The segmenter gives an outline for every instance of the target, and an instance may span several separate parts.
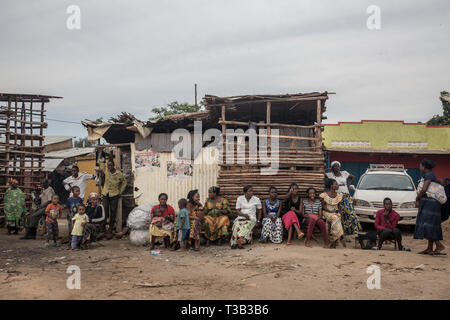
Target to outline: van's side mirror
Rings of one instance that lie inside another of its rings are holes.
[[[354,185],[350,185],[349,188],[349,190],[353,191],[357,190],[356,189]]]

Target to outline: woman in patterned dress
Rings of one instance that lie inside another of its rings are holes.
[[[18,187],[18,181],[15,179],[10,179],[9,185],[11,186],[7,190],[4,195],[4,209],[6,224],[8,232],[8,235],[12,234],[18,234],[19,231],[23,224],[24,217],[27,211],[25,200],[25,195]]]
[[[419,186],[418,193],[416,199],[416,205],[418,208],[418,212],[414,234],[414,239],[428,239],[428,244],[427,248],[419,253],[420,254],[439,255],[447,253],[441,253],[446,247],[439,241],[443,240],[443,236],[441,224],[442,206],[439,201],[427,194],[431,183],[439,183],[435,175],[432,170],[435,166],[434,160],[428,159],[424,159],[419,165],[423,181],[423,185]],[[436,248],[433,252],[433,244],[436,244]]]
[[[236,209],[238,217],[234,220],[231,239],[230,241],[232,250],[238,248],[243,250],[245,244],[251,243],[252,239],[252,232],[257,222],[261,217],[261,210],[262,208],[260,199],[253,195],[253,190],[252,186],[248,185],[243,188],[244,194],[238,197],[236,203]]]
[[[269,240],[274,243],[278,244],[282,242],[283,238],[283,227],[282,220],[280,216],[282,206],[281,205],[281,201],[276,197],[278,196],[276,187],[271,186],[269,189],[269,198],[264,200],[263,207],[263,217],[262,224],[263,228],[261,233],[260,242],[266,242]]]
[[[345,247],[344,233],[341,221],[340,209],[342,198],[342,194],[337,191],[339,187],[338,183],[333,179],[329,179],[327,183],[327,188],[329,191],[321,193],[320,196],[322,200],[323,216],[324,216],[329,227],[330,239],[331,243],[330,248],[336,248],[338,241],[341,240],[342,245]]]
[[[341,169],[341,164],[337,161],[332,161],[330,172],[327,172],[326,174],[328,178],[336,180],[339,187],[338,191],[342,194],[341,206],[342,218],[341,216],[344,232],[347,235],[352,235],[357,233],[362,230],[359,220],[353,205],[353,199],[349,193],[348,185],[352,184],[355,178],[355,177],[346,171]]]
[[[220,187],[214,186],[209,188],[209,193],[208,197],[205,202],[204,208],[205,214],[203,227],[203,231],[207,240],[206,245],[209,247],[210,241],[214,241],[218,239],[219,246],[222,242],[228,235],[228,229],[230,222],[228,215],[231,214],[231,209],[228,202],[225,198],[220,195]]]
[[[197,189],[189,191],[187,198],[188,202],[186,207],[189,213],[189,220],[191,221],[190,238],[191,246],[193,246],[194,251],[199,251],[200,243],[200,234],[202,223],[204,216],[204,209],[200,202],[200,195]]]

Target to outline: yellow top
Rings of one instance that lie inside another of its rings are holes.
[[[327,211],[328,212],[334,212],[337,210],[338,210],[339,203],[341,202],[343,197],[342,193],[338,192],[337,193],[336,197],[332,198],[325,192],[322,193],[318,196],[323,199],[324,207],[323,205],[323,210]]]
[[[106,163],[99,163],[99,168],[104,172],[105,176],[104,186],[102,191],[103,195],[108,195],[106,196],[113,197],[119,195],[123,193],[125,189],[127,184],[122,172],[116,169],[115,173],[111,173],[106,167]]]
[[[88,218],[87,214],[79,215],[81,214],[76,214],[72,219],[74,222],[73,229],[71,234],[77,236],[82,236],[83,234],[84,226],[81,224],[84,222],[89,222],[89,216]]]

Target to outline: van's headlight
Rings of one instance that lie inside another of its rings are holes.
[[[354,204],[355,206],[364,207],[370,207],[370,203],[369,202],[364,200],[356,199],[355,203]]]
[[[415,202],[411,201],[413,202],[406,202],[401,204],[400,207],[400,208],[405,209],[411,208],[415,208]]]

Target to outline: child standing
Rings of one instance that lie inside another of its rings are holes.
[[[46,220],[47,236],[47,240],[45,244],[46,247],[49,247],[49,241],[54,239],[54,245],[55,247],[59,246],[58,239],[59,232],[57,219],[61,217],[62,213],[62,209],[59,203],[59,195],[53,195],[51,203],[47,205],[45,212],[46,212]]]
[[[78,208],[80,204],[83,204],[83,199],[80,198],[80,187],[76,186],[75,186],[73,187],[72,188],[72,196],[67,199],[66,206],[69,210],[67,217],[68,223],[69,238],[71,237],[72,223],[72,221],[74,217],[78,212]]]
[[[172,250],[176,250],[180,248],[180,243],[183,242],[184,248],[187,249],[187,241],[189,237],[190,229],[189,213],[186,207],[187,205],[187,200],[183,198],[178,201],[178,205],[180,210],[177,215],[176,228],[178,234],[176,240],[172,246]]]
[[[89,221],[89,217],[85,214],[86,209],[83,203],[82,203],[78,205],[78,212],[73,218],[73,225],[71,235],[72,233],[72,239],[71,246],[72,250],[75,250],[78,246],[83,236],[84,230],[86,225]]]

